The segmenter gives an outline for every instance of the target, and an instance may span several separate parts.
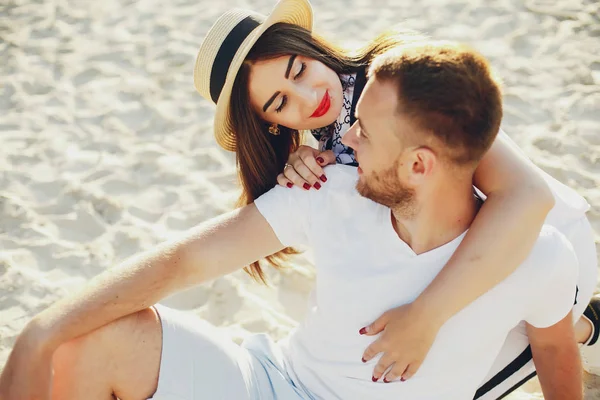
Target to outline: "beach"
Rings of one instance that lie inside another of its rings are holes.
[[[101,2],[8,0],[0,3],[0,315],[0,369],[4,364],[18,334],[34,315],[67,294],[74,292],[96,275],[134,254],[176,237],[201,222],[232,209],[239,194],[234,155],[217,147],[212,130],[214,106],[194,91],[192,73],[199,44],[214,21],[231,7],[249,8],[267,15],[275,3],[271,0],[171,1],[105,0]],[[600,1],[437,0],[411,1],[375,0],[314,0],[315,32],[347,46],[361,44],[395,24],[422,31],[435,39],[449,39],[469,44],[487,57],[504,84],[504,129],[538,166],[585,197],[592,207],[588,215],[596,234],[597,250],[600,235]],[[276,339],[284,338],[304,316],[307,297],[314,284],[314,270],[307,255],[301,255],[282,271],[269,271],[270,287],[259,285],[241,271],[171,296],[161,302],[210,321],[239,343],[249,334],[266,331]],[[536,378],[509,396],[511,400],[543,399]],[[600,399],[600,377],[585,375],[586,400]]]

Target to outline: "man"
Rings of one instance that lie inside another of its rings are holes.
[[[0,400],[47,399],[50,386],[56,399],[144,399],[297,399],[471,399],[492,364],[509,331],[525,319],[539,376],[547,399],[582,399],[580,364],[570,312],[575,292],[577,261],[567,240],[553,228],[544,229],[530,257],[509,277],[448,321],[442,328],[419,371],[405,383],[390,375],[370,377],[378,358],[361,362],[363,351],[375,338],[361,335],[358,330],[389,309],[413,301],[441,269],[464,237],[481,204],[472,191],[472,177],[477,163],[494,139],[502,117],[500,92],[482,57],[467,49],[446,43],[415,44],[381,55],[370,68],[370,78],[357,107],[357,124],[344,136],[345,143],[356,150],[361,168],[334,166],[327,169],[330,183],[317,192],[276,187],[251,205],[208,222],[181,238],[130,260],[98,277],[78,295],[62,300],[34,318],[19,337],[0,380]],[[314,250],[317,275],[314,302],[306,319],[281,347],[259,334],[240,347],[221,338],[212,326],[163,307],[148,308],[173,292],[221,276],[288,246],[307,245]]]

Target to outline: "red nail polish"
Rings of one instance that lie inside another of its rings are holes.
[[[325,163],[324,162],[324,159],[321,157],[317,157],[317,161],[321,164]]]
[[[384,378],[384,383],[389,383],[392,381],[388,381],[387,378],[388,377]]]
[[[313,186],[314,186],[318,191],[321,187],[320,183],[316,182]]]
[[[363,335],[367,333],[366,327],[364,327],[360,329],[359,332],[360,335]]]
[[[304,183],[303,187],[305,190],[309,190],[311,186],[307,183]]]
[[[292,188],[293,187],[293,183],[289,182],[288,181],[287,186],[288,188]]]
[[[362,362],[365,363],[367,362],[367,359],[366,361],[364,357],[362,357]]]
[[[372,376],[372,380],[373,382],[377,382],[378,378],[377,378],[374,376]]]
[[[403,382],[406,381],[406,380],[403,376],[400,380]]]
[[[327,182],[327,179],[325,175],[323,174],[320,178],[321,181],[323,182]]]

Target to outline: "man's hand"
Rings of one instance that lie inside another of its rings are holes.
[[[38,337],[26,329],[21,334],[18,338],[0,376],[0,400],[50,400],[51,396],[52,368],[52,358],[53,352],[43,348]]]
[[[379,353],[384,353],[375,367],[372,380],[376,381],[380,379],[388,368],[393,365],[392,369],[385,375],[384,382],[390,382],[400,378],[404,381],[413,376],[418,370],[430,349],[440,328],[435,322],[416,310],[411,303],[386,312],[370,325],[362,329],[359,333],[371,336],[383,332],[380,337],[371,344],[365,351],[363,357],[363,362],[369,361]]]
[[[570,313],[562,320],[547,328],[535,328],[527,323],[527,333],[529,338],[534,362],[545,399],[550,400],[583,400],[582,371],[581,361],[573,326],[572,314]]]

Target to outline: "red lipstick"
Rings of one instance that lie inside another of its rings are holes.
[[[313,118],[321,117],[327,113],[331,105],[330,97],[328,93],[328,91],[326,91],[319,105],[310,117]]]

